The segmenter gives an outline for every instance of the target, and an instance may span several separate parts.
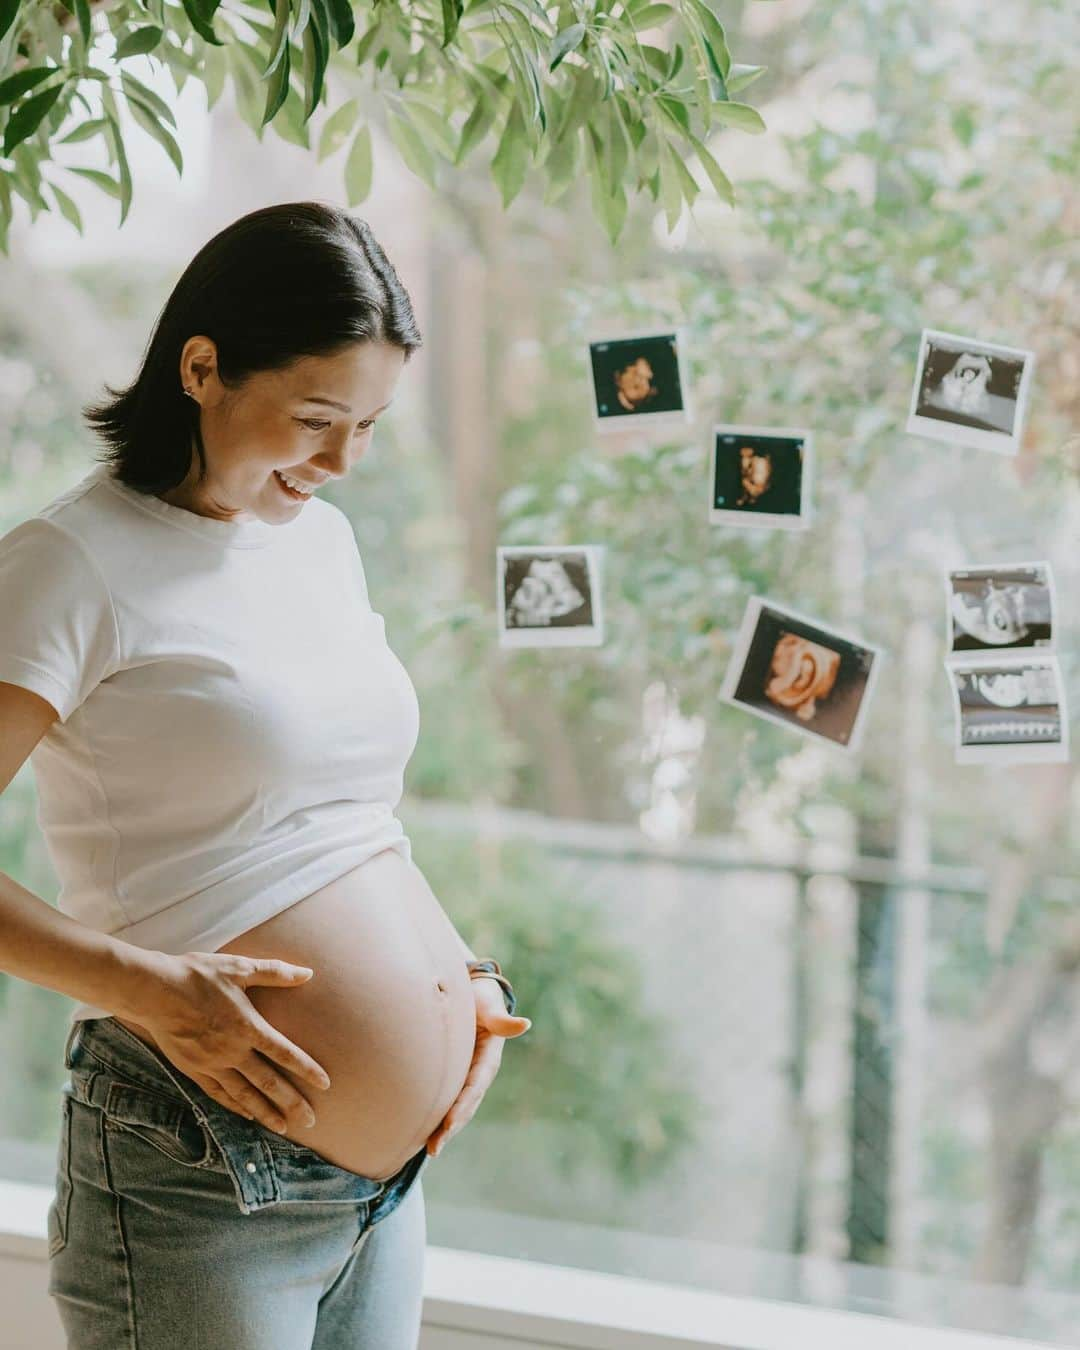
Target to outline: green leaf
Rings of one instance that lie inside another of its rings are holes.
[[[381,23],[375,23],[362,37],[356,48],[356,63],[358,67],[364,65],[375,42],[381,35]]]
[[[35,132],[60,95],[65,86],[65,82],[60,82],[26,100],[13,111],[6,126],[3,145],[3,154],[8,157],[15,148]]]
[[[272,5],[275,15],[275,25],[269,36],[269,62],[264,71],[264,76],[270,76],[277,68],[284,56],[289,42],[288,26],[291,15],[290,0],[272,0]],[[263,25],[252,25],[263,31]]]
[[[350,0],[330,0],[328,9],[330,24],[329,31],[338,49],[342,49],[350,43],[355,33],[355,18]]]
[[[716,119],[751,134],[760,134],[766,132],[766,125],[757,110],[750,106],[741,103],[728,101],[714,105],[712,111]]]
[[[574,86],[563,113],[561,122],[556,132],[556,139],[559,140],[584,125],[593,105],[597,102],[598,90],[595,77],[591,69],[574,69]]]
[[[204,17],[197,0],[182,0],[183,7],[188,19],[196,33],[208,43],[215,46],[221,46],[226,45],[215,34],[211,23]],[[78,0],[79,3],[85,4],[87,0]]]
[[[735,194],[733,186],[705,145],[691,134],[687,132],[687,136],[718,195],[731,205],[735,206]]]
[[[120,225],[124,224],[130,209],[132,198],[132,181],[131,172],[117,118],[109,111],[106,115],[109,125],[109,131],[118,162],[121,210]]]
[[[337,151],[347,140],[355,124],[359,109],[358,99],[349,100],[336,110],[324,123],[319,141],[317,153],[317,162],[321,162]]]
[[[745,65],[736,63],[732,65],[726,83],[729,94],[737,92],[761,76],[768,68],[767,66]]]
[[[123,91],[129,96],[134,95],[139,98],[157,114],[160,120],[167,122],[172,127],[176,128],[176,121],[171,108],[158,94],[136,78],[128,70],[121,70],[121,82]]]
[[[10,76],[0,83],[0,105],[12,104],[24,93],[57,71],[57,66],[25,69]]]
[[[712,9],[704,0],[685,0],[699,17],[708,46],[717,61],[721,80],[726,82],[731,69],[731,59],[724,28]]]
[[[453,40],[457,33],[463,10],[462,0],[441,0],[441,4],[443,24],[443,40],[441,44],[442,48],[446,48]]]
[[[419,92],[410,97],[405,105],[406,116],[417,126],[429,145],[439,150],[447,161],[453,162],[457,148],[457,139],[449,119],[429,107],[422,101]]]
[[[359,129],[350,149],[345,166],[345,184],[347,200],[350,207],[356,206],[367,197],[371,189],[373,173],[372,145],[369,125],[365,124]]]
[[[68,172],[78,174],[88,179],[113,198],[120,199],[121,189],[119,184],[107,174],[99,170],[72,166],[68,168]]]
[[[407,166],[434,189],[437,187],[434,162],[429,149],[417,132],[413,124],[404,117],[393,112],[387,112],[387,123],[391,138]]]
[[[677,13],[671,5],[656,3],[645,4],[642,9],[634,11],[632,16],[634,25],[637,30],[658,27],[668,22]]]
[[[688,136],[690,130],[690,120],[688,112],[684,104],[673,98],[666,96],[658,96],[657,105],[660,110],[667,115],[677,131]]]
[[[287,40],[282,43],[280,51],[280,59],[273,72],[266,79],[267,86],[266,101],[262,116],[263,125],[270,124],[288,96],[291,67],[290,45]],[[287,0],[279,0],[279,4],[283,2],[287,4]]]
[[[275,134],[288,143],[306,149],[310,149],[310,137],[301,97],[295,86],[290,84],[287,96],[277,116],[268,124]]]
[[[328,62],[327,22],[324,0],[312,0],[312,21],[304,31],[303,40],[303,63],[305,98],[305,117],[310,118],[322,97],[325,72]]]
[[[523,186],[527,168],[527,156],[526,133],[520,104],[515,102],[510,109],[491,167],[493,177],[500,190],[504,209],[512,202]]]
[[[549,70],[554,70],[568,53],[577,49],[586,34],[586,26],[581,23],[575,23],[557,34],[551,45],[549,56]]]
[[[544,196],[545,203],[551,205],[561,197],[577,174],[582,142],[580,128],[553,144],[544,162],[548,180]]]
[[[120,60],[132,56],[146,54],[158,46],[163,37],[163,29],[153,25],[147,25],[131,31],[118,43],[114,55],[114,60]]]
[[[624,224],[627,211],[627,201],[624,189],[619,184],[613,192],[604,192],[599,175],[594,172],[590,177],[592,202],[594,211],[603,224],[611,245],[615,245]]]
[[[21,0],[0,0],[0,38],[1,40],[13,23],[18,12]]]
[[[77,143],[91,138],[97,135],[108,125],[104,118],[94,118],[80,124],[70,132],[60,139],[57,144]]]
[[[692,206],[700,192],[700,186],[687,167],[681,155],[671,150],[671,158],[684,196],[688,204]]]
[[[83,224],[81,215],[74,200],[55,184],[50,182],[48,186],[52,192],[63,216],[76,228],[81,236],[83,233]]]
[[[453,163],[460,165],[467,155],[483,140],[495,120],[496,109],[492,100],[481,94],[477,99],[472,111],[462,129],[461,135]]]
[[[607,154],[610,191],[612,196],[619,191],[627,168],[630,152],[619,111],[617,99],[608,100]]]
[[[84,49],[89,47],[91,36],[91,15],[88,0],[76,0],[76,13]]]
[[[220,50],[210,47],[203,53],[203,78],[206,91],[208,111],[213,109],[224,90],[227,65],[225,58]]]
[[[659,150],[659,176],[660,196],[665,212],[668,231],[672,233],[678,224],[682,214],[683,204],[677,171],[674,166],[672,154],[666,142],[661,140]]]
[[[128,94],[128,106],[133,116],[142,128],[163,146],[177,170],[178,176],[183,176],[183,160],[178,144],[171,134],[158,120],[154,113],[144,105],[140,99]]]
[[[539,123],[541,130],[546,130],[546,116],[538,70],[532,53],[525,52],[510,26],[505,24],[499,31],[506,45],[506,51],[520,95],[522,107],[530,107],[533,121]]]

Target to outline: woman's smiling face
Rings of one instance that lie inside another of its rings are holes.
[[[200,428],[207,459],[207,479],[198,483],[199,462],[193,439],[191,468],[185,481],[160,496],[166,501],[204,516],[228,520],[261,519],[271,524],[287,523],[303,508],[303,501],[286,492],[276,471],[317,488],[331,478],[343,478],[370,445],[376,418],[391,401],[406,358],[402,348],[372,340],[353,344],[332,356],[302,358],[285,370],[256,373],[239,390],[227,390],[217,375],[215,343],[201,335],[187,340],[181,357],[180,378],[199,405]]]

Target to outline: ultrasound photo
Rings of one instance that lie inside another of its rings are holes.
[[[683,360],[684,336],[679,330],[593,340],[588,344],[593,385],[595,422],[599,430],[624,429],[631,422],[647,422],[651,424],[686,424],[692,417]]]
[[[1068,759],[1068,721],[1057,658],[1049,656],[1002,658],[993,665],[967,665],[958,661],[945,665],[953,690],[956,719],[956,760],[961,763],[987,763],[1060,762]]]
[[[880,649],[843,635],[755,596],[749,602],[720,696],[752,713],[853,751],[858,747],[881,655]]]
[[[1034,357],[1031,351],[1005,347],[934,330],[923,330],[907,426],[909,432],[944,441],[1014,455],[1019,448]]]
[[[718,425],[713,428],[713,447],[710,498],[710,522],[742,527],[802,529],[808,526],[810,511],[811,439],[809,432],[786,428],[744,427]]]
[[[508,547],[497,548],[497,601],[500,645],[506,647],[579,646],[599,646],[603,640],[600,574],[601,551],[598,546]]]
[[[1053,645],[1055,600],[1052,573],[1048,562],[1026,564],[988,565],[951,571],[947,574],[950,652],[966,654],[1014,649],[1044,648]]]

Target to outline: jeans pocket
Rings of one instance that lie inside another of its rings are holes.
[[[57,1255],[67,1243],[68,1221],[72,1189],[71,1170],[71,1125],[72,1097],[66,1093],[62,1097],[62,1113],[57,1155],[57,1166],[54,1197],[47,1212],[47,1227],[48,1251],[50,1258]]]
[[[123,1131],[136,1137],[176,1163],[196,1168],[212,1166],[217,1158],[217,1149],[211,1137],[201,1124],[191,1104],[128,1081],[115,1080],[110,1083],[103,1111],[106,1129]]]

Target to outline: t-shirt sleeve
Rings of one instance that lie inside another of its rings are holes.
[[[88,548],[76,535],[46,517],[37,516],[19,524],[0,539],[0,680],[26,688],[46,699],[58,711],[60,723],[65,722],[112,669],[118,653],[119,641],[114,610],[105,579]]]
[[[351,519],[339,508],[334,508],[340,518],[339,525],[342,532],[344,548],[351,581],[360,594],[365,609],[371,609],[366,577]]]

